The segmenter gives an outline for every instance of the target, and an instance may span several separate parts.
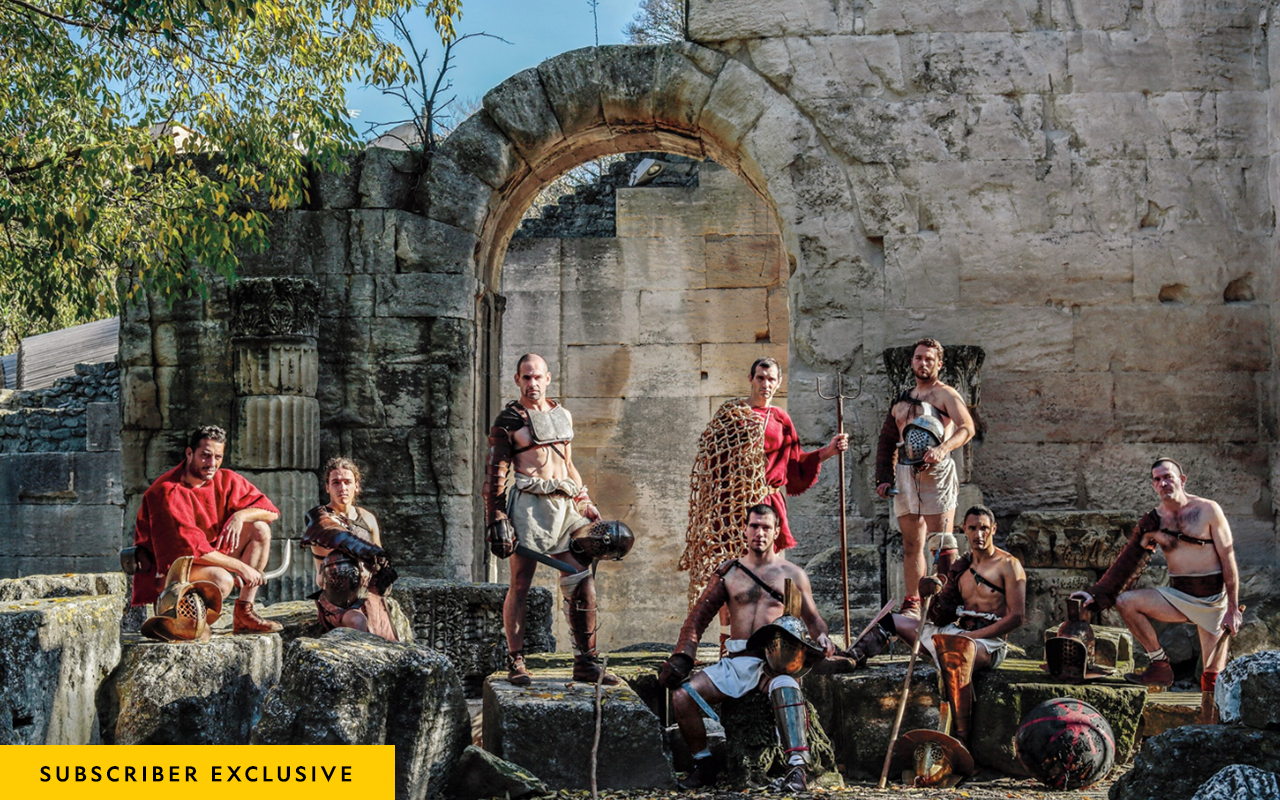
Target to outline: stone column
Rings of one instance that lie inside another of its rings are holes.
[[[272,569],[280,563],[285,540],[294,541],[293,563],[287,574],[267,583],[260,595],[266,603],[303,598],[314,590],[312,560],[299,545],[305,512],[319,501],[319,403],[316,397],[318,377],[317,343],[319,290],[313,281],[297,278],[245,278],[233,285],[231,294],[235,392],[235,432],[229,461],[280,508],[281,518],[273,525]]]

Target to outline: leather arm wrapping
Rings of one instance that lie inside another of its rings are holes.
[[[875,486],[887,483],[893,485],[896,479],[895,472],[897,460],[897,446],[900,436],[898,426],[891,407],[882,426],[877,447],[875,474]]]
[[[507,497],[506,482],[514,456],[510,435],[505,429],[495,426],[490,429],[486,477],[482,490],[485,508],[487,526],[506,519]]]
[[[1118,595],[1131,586],[1145,568],[1153,552],[1142,546],[1143,535],[1158,530],[1160,525],[1158,515],[1154,509],[1141,519],[1136,526],[1129,540],[1099,581],[1086,591],[1093,597],[1092,610],[1100,612],[1114,607]]]
[[[305,546],[316,545],[332,550],[338,550],[363,563],[380,566],[387,564],[386,552],[380,547],[364,540],[349,531],[330,515],[322,514],[304,531],[301,543]]]
[[[712,620],[716,619],[720,610],[728,601],[728,593],[723,580],[724,572],[718,569],[712,576],[700,597],[693,605],[679,634],[673,654],[684,655],[696,660],[698,645],[702,635]]]
[[[942,626],[958,620],[957,608],[964,602],[959,585],[961,577],[968,568],[971,560],[967,557],[961,557],[952,564],[947,576],[945,585],[932,602],[929,614],[929,621],[936,625]]]

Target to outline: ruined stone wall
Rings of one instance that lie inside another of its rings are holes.
[[[1275,565],[1269,455],[1276,428],[1271,392],[1274,221],[1268,112],[1269,2],[1058,2],[1019,0],[965,3],[806,0],[781,5],[729,0],[690,0],[689,36],[758,69],[825,138],[836,173],[814,191],[845,198],[848,217],[862,226],[850,235],[799,236],[806,263],[792,282],[792,412],[819,439],[818,403],[795,388],[812,373],[846,368],[877,381],[879,350],[925,335],[985,348],[982,409],[989,424],[987,440],[974,448],[974,480],[1002,516],[1033,508],[1141,510],[1153,503],[1144,469],[1157,452],[1173,453],[1188,465],[1191,489],[1219,499],[1231,520],[1241,561],[1253,569]],[[871,445],[886,401],[878,391],[864,416],[863,465],[853,486],[863,518],[884,517],[885,507],[870,496]],[[830,499],[806,496],[796,507],[818,516]]]
[[[58,379],[49,389],[0,393],[0,464],[0,530],[4,531],[4,546],[0,550],[0,579],[29,575],[108,571],[116,568],[124,500],[122,488],[118,366],[109,363],[76,365],[74,375]]]
[[[551,397],[561,399],[575,417],[574,461],[605,517],[624,520],[638,536],[635,549],[624,563],[600,565],[601,647],[610,648],[668,637],[683,621],[687,575],[676,572],[687,523],[689,473],[703,428],[723,400],[746,395],[748,366],[760,356],[774,356],[785,370],[788,355],[787,266],[781,238],[769,207],[740,179],[716,164],[703,163],[698,186],[619,188],[608,195],[618,235],[614,238],[516,238],[504,262],[502,292],[507,302],[503,320],[502,381],[504,403],[518,396],[512,378],[519,355],[532,350],[543,355],[552,367]],[[556,573],[542,568],[536,581],[556,592]],[[556,614],[558,642],[569,642],[562,617]],[[506,561],[500,562],[500,580],[507,580]],[[563,222],[567,230],[579,230],[571,218]]]

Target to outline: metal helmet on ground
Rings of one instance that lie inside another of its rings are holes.
[[[1054,679],[1075,683],[1081,683],[1090,678],[1100,677],[1110,672],[1095,667],[1096,637],[1089,619],[1089,613],[1078,599],[1068,599],[1068,619],[1059,626],[1056,636],[1048,638],[1045,643],[1046,668]]]
[[[577,555],[584,555],[593,560],[620,560],[628,554],[634,545],[635,537],[630,528],[624,523],[618,520],[600,520],[571,534],[570,549]]]
[[[775,674],[796,676],[803,674],[824,655],[824,648],[809,638],[807,627],[799,617],[784,615],[755,631],[748,640],[747,650],[764,650],[766,663]]]
[[[895,744],[891,769],[894,774],[910,773],[910,783],[917,787],[950,788],[974,773],[975,767],[973,757],[962,742],[940,731],[928,729],[907,731]]]
[[[931,448],[939,446],[945,437],[945,429],[940,419],[936,416],[922,415],[917,417],[905,426],[903,433],[903,443],[901,464],[914,465],[922,464],[925,453]]]
[[[177,559],[170,568],[166,577],[164,589],[155,603],[155,615],[147,619],[142,625],[141,632],[149,638],[167,642],[208,641],[212,634],[210,626],[220,617],[222,605],[222,593],[214,583],[207,581],[190,581],[190,571],[194,561],[194,556],[184,556]]]
[[[1091,705],[1075,698],[1064,697],[1047,701],[1033,708],[1022,721],[1015,738],[1015,746],[1019,761],[1039,780],[1054,790],[1071,790],[1087,787],[1106,777],[1115,762],[1115,736],[1107,720]]]

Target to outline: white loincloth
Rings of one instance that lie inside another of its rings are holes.
[[[727,655],[717,662],[706,667],[702,671],[721,693],[729,697],[739,698],[758,688],[764,672],[765,663],[763,659],[741,655],[734,657]],[[747,640],[731,639],[724,642],[727,653],[740,653],[746,650]]]
[[[1227,595],[1225,590],[1211,597],[1199,598],[1169,587],[1158,587],[1157,591],[1175,608],[1200,628],[1216,636],[1221,635],[1227,607]]]
[[[934,624],[925,622],[921,629],[921,647],[927,650],[937,666],[938,661],[932,638],[935,634],[958,635],[967,635],[968,632],[955,623],[951,623],[940,628]],[[1008,648],[1007,640],[1000,638],[973,639],[977,645],[982,647],[991,657],[992,662],[989,668],[993,669],[999,666],[1007,658]],[[961,605],[957,610],[958,615],[978,618],[988,622],[994,622],[1000,619],[997,615],[968,611]]]
[[[918,472],[915,466],[900,464],[896,467],[896,486],[898,493],[894,498],[895,516],[916,516],[944,514],[956,508],[958,496],[958,474],[953,459],[949,456],[938,463]]]
[[[556,554],[568,551],[571,534],[591,522],[580,514],[572,497],[578,493],[578,485],[572,479],[557,480],[541,479],[517,473],[514,486],[509,493],[507,512],[520,544],[542,554]]]

